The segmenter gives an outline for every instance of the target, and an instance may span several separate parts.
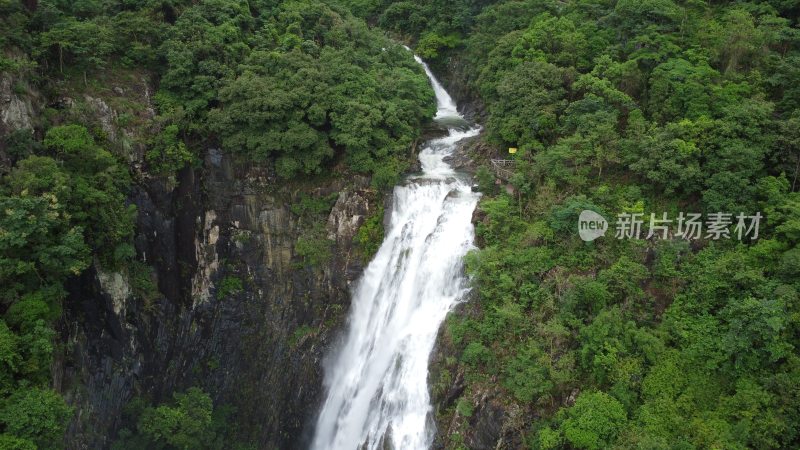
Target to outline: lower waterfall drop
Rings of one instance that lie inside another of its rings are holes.
[[[455,172],[443,159],[454,152],[458,141],[478,134],[479,129],[470,126],[457,111],[456,105],[423,61],[415,56],[426,72],[434,89],[438,105],[435,120],[447,129],[447,135],[427,142],[419,155],[423,174],[408,177],[404,183],[394,188],[391,219],[384,241],[354,288],[347,333],[325,376],[326,397],[318,418],[311,448],[315,450],[393,449],[398,450],[427,450],[432,443],[434,431],[427,379],[429,358],[440,326],[451,309],[464,295],[468,288],[463,272],[463,257],[473,246],[474,231],[470,220],[480,195],[472,192],[468,177]]]

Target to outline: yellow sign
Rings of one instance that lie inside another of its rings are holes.
[[[510,147],[508,151],[510,155],[511,154],[515,154],[516,153],[518,149],[514,147]]]

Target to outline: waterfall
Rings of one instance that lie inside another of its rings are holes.
[[[429,359],[439,328],[450,310],[463,296],[468,288],[463,273],[463,257],[473,246],[473,230],[471,216],[479,196],[472,192],[468,178],[455,172],[443,159],[453,152],[457,141],[478,134],[478,128],[471,128],[457,110],[456,105],[423,61],[415,57],[425,70],[435,91],[438,108],[435,120],[448,129],[447,135],[427,142],[419,154],[423,173],[407,178],[404,183],[394,188],[391,218],[384,241],[354,289],[347,333],[341,347],[333,357],[325,375],[326,398],[319,415],[312,445],[313,450],[393,449],[398,450],[421,450],[430,448],[434,432],[427,380]]]

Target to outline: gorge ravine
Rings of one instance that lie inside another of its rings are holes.
[[[463,257],[473,246],[474,229],[470,220],[480,195],[472,192],[468,177],[455,171],[444,159],[455,150],[458,141],[478,134],[479,128],[471,126],[458,112],[454,102],[424,62],[416,58],[425,69],[436,94],[437,112],[434,120],[448,132],[445,136],[427,141],[419,155],[423,173],[410,176],[394,189],[390,224],[384,241],[354,289],[347,331],[342,343],[330,357],[325,378],[326,397],[318,417],[312,449],[384,449],[424,450],[430,447],[434,434],[431,405],[427,382],[429,357],[434,345],[439,327],[452,307],[463,297],[468,287],[463,272]]]

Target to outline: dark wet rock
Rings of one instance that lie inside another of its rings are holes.
[[[461,54],[454,52],[447,57],[443,64],[433,65],[432,70],[459,107],[459,111],[470,121],[476,123],[483,123],[486,116],[485,107],[477,92],[474,91],[470,82],[476,75],[473,70],[463,59]]]
[[[269,171],[234,165],[228,158],[210,150],[204,169],[183,171],[175,189],[154,180],[136,189],[132,197],[139,210],[136,241],[137,252],[155,268],[162,297],[150,305],[135,296],[126,275],[90,270],[71,285],[61,333],[68,344],[56,367],[58,387],[77,410],[67,436],[68,448],[107,448],[123,424],[122,408],[133,396],[143,396],[154,402],[170,400],[172,393],[197,385],[211,394],[216,404],[233,407],[238,437],[261,448],[301,448],[300,437],[315,414],[322,392],[322,358],[341,327],[349,301],[349,285],[363,270],[361,258],[353,251],[352,239],[361,223],[377,205],[367,189],[368,179],[358,178],[315,185],[315,192],[341,192],[324,224],[332,243],[332,258],[318,267],[305,266],[294,251],[295,243],[309,226],[289,210],[300,189],[272,184]],[[227,276],[242,280],[244,291],[221,298],[218,294],[219,282]],[[311,330],[296,336],[298,329]]]
[[[127,87],[73,100],[56,100],[64,109],[87,104],[87,116],[106,131],[112,149],[130,163],[136,179],[128,200],[138,208],[134,243],[139,260],[150,266],[160,295],[144,300],[136,283],[127,273],[104,270],[96,265],[66,285],[69,294],[58,330],[63,346],[55,353],[52,384],[76,410],[64,440],[68,449],[108,449],[121,428],[136,426],[123,420],[123,408],[137,396],[156,404],[170,400],[174,392],[197,386],[209,393],[216,405],[233,408],[229,422],[236,427],[235,437],[258,448],[304,448],[303,438],[322,400],[322,357],[337,340],[349,306],[349,285],[363,272],[363,260],[352,240],[362,222],[385,201],[370,188],[368,177],[335,177],[288,184],[278,178],[272,168],[238,163],[213,145],[207,151],[201,167],[188,167],[171,177],[155,177],[142,169],[144,146],[125,146],[126,141],[142,141],[155,130],[119,127],[112,100],[115,95],[137,96],[134,100],[142,103],[141,114],[148,117],[152,112],[150,88],[144,80],[136,80],[136,88]],[[295,251],[297,240],[313,227],[320,227],[331,246],[330,258],[317,266],[308,266]],[[291,207],[303,195],[320,197],[340,193],[331,210],[316,217],[300,218]],[[219,286],[228,276],[241,280],[243,291],[221,296]],[[27,109],[27,99],[18,100],[12,112],[15,127],[28,124],[19,112]]]

